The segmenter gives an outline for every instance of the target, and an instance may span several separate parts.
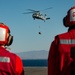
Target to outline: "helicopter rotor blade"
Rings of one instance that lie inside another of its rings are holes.
[[[21,13],[24,14],[30,14],[35,12],[24,12],[26,13]]]
[[[52,7],[48,7],[50,8],[43,9],[45,10],[52,9]]]
[[[39,11],[33,10],[31,9],[27,9],[27,10],[35,12],[41,12]]]
[[[51,7],[47,8],[39,11],[43,11],[48,10],[53,8]]]
[[[48,7],[50,8],[47,8],[43,10],[38,11],[31,9],[26,9],[30,11],[32,12],[26,12],[22,14],[28,14],[38,12],[50,9],[52,9],[52,7]]]
[[[29,9],[27,9],[27,10],[35,12],[35,10]]]

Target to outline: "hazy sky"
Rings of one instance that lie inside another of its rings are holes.
[[[69,8],[75,5],[75,0],[0,0],[0,22],[2,22],[9,26],[10,30],[11,28],[11,33],[14,37],[14,40],[12,45],[10,46],[12,50],[10,51],[15,52],[22,52],[36,50],[47,50],[48,52],[51,43],[53,40],[55,35],[62,33],[66,31],[67,31],[67,27],[66,29],[63,25],[63,21],[62,20],[65,15],[66,15]],[[53,8],[45,11],[41,11],[42,14],[47,14],[47,16],[51,18],[52,19],[50,19],[45,22],[41,20],[35,19],[37,20],[33,20],[32,15],[33,14],[21,14],[25,12],[30,12],[26,10],[29,9],[37,10],[41,10],[51,7]],[[41,31],[42,35],[39,35],[38,32]]]

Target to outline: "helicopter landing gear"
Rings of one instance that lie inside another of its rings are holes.
[[[34,20],[36,19],[34,18],[33,18]]]

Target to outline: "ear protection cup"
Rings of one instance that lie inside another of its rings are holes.
[[[66,17],[64,17],[63,20],[63,24],[66,28],[67,27],[66,22]]]
[[[70,27],[71,26],[70,17],[69,15],[65,16],[63,19],[63,23],[65,27]]]
[[[8,41],[6,45],[9,46],[12,44],[13,40],[13,35],[12,37],[9,33]]]

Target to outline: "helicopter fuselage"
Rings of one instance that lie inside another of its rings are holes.
[[[38,12],[39,13],[33,13],[32,17],[35,19],[33,20],[37,19],[46,20],[46,19],[43,15]]]

